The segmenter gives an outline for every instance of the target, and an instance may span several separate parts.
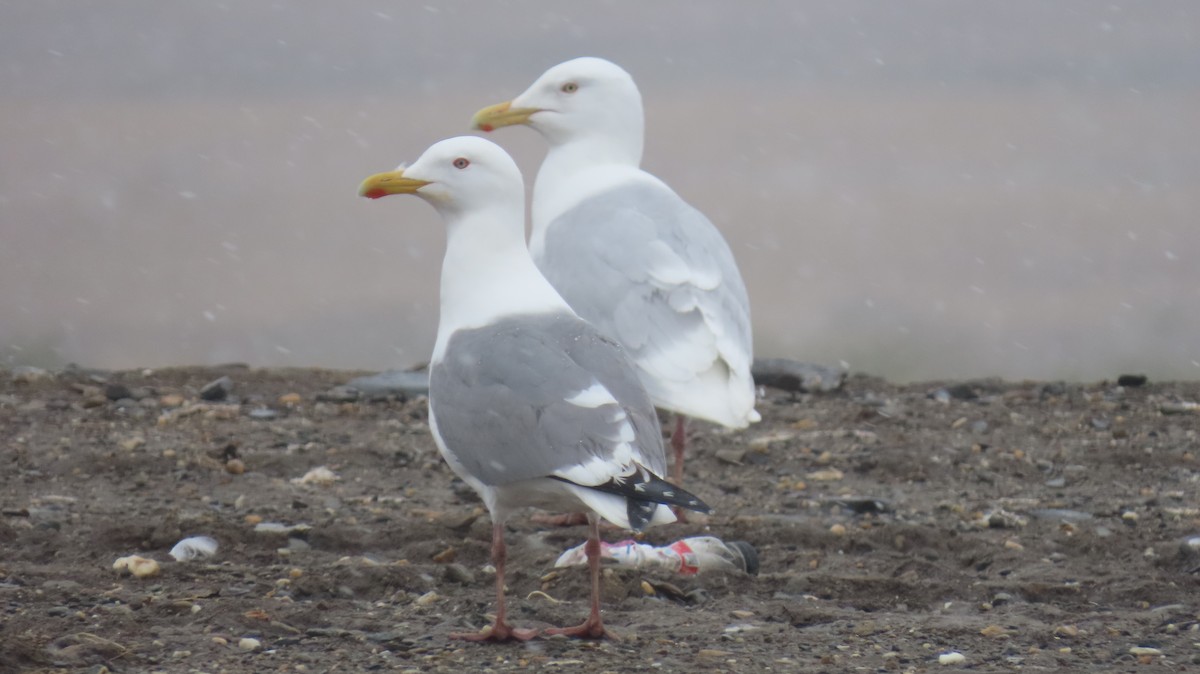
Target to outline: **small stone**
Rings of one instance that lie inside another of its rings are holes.
[[[1129,388],[1139,387],[1145,385],[1149,378],[1143,374],[1123,374],[1118,376],[1116,385]]]
[[[12,380],[18,384],[29,384],[53,377],[50,372],[42,368],[31,366],[18,366],[11,369]]]
[[[254,638],[246,637],[239,640],[238,646],[241,650],[250,651],[254,651],[260,649],[262,645],[261,641]]]
[[[1066,483],[1066,479],[1063,477],[1057,477],[1046,481],[1045,484],[1047,487],[1054,488],[1060,488],[1065,487]]]
[[[1136,656],[1161,656],[1162,652],[1160,649],[1151,647],[1135,646],[1129,649],[1129,653]]]
[[[325,466],[319,466],[308,471],[304,476],[290,480],[294,484],[305,485],[314,484],[320,486],[328,486],[339,479],[336,474]]]
[[[474,573],[469,570],[466,566],[458,563],[450,563],[445,566],[443,572],[444,579],[448,582],[464,585],[472,585],[475,580]]]
[[[991,624],[980,630],[980,635],[990,638],[1009,638],[1010,634],[1007,629],[999,625]]]
[[[211,638],[211,642],[219,646],[223,646],[228,645],[228,641],[225,637],[215,636]]]
[[[806,477],[811,480],[816,481],[838,481],[844,479],[844,474],[842,471],[835,468],[829,468],[808,473]]]
[[[223,376],[207,384],[200,390],[199,395],[200,398],[207,401],[220,401],[225,399],[231,391],[233,386],[233,382],[229,376]]]
[[[1004,547],[1011,550],[1020,551],[1024,550],[1024,546],[1020,542],[1015,539],[1010,538],[1004,541]]]
[[[842,524],[838,523],[831,526],[829,532],[835,536],[841,537],[846,535],[847,531],[846,527]]]
[[[236,458],[232,458],[227,461],[225,465],[225,469],[229,474],[240,475],[244,473],[246,469],[244,462],[240,459]]]
[[[941,653],[938,657],[938,662],[942,665],[947,665],[960,664],[965,662],[966,658],[962,653],[955,651]]]
[[[261,420],[271,420],[276,418],[279,416],[279,412],[268,407],[259,407],[251,410],[246,414],[252,419]]]
[[[731,465],[742,465],[746,454],[746,450],[737,448],[726,448],[715,451],[716,458],[723,463]]]
[[[178,394],[169,394],[162,396],[159,400],[159,404],[165,408],[176,408],[181,406],[184,404],[185,400],[183,396]]]
[[[439,600],[440,596],[434,591],[429,591],[417,598],[414,602],[419,606],[427,606]]]
[[[697,654],[701,657],[708,658],[728,657],[733,654],[728,651],[716,649],[707,649],[700,649]]]
[[[655,587],[646,580],[642,580],[640,584],[640,588],[645,596],[655,596],[656,592]]]
[[[347,384],[351,388],[356,389],[363,394],[375,398],[394,396],[405,398],[428,394],[429,386],[429,377],[427,371],[413,371],[389,370],[378,374],[366,376],[353,379]]]
[[[104,387],[104,394],[107,399],[111,401],[115,401],[125,399],[134,399],[135,397],[131,390],[123,384],[115,383],[111,383]]]
[[[433,556],[432,559],[435,563],[443,564],[455,561],[457,550],[451,546]]]
[[[760,436],[753,439],[748,443],[750,448],[757,451],[764,451],[771,445],[786,442],[794,439],[797,435],[796,433],[787,431],[781,431]]]
[[[1061,625],[1055,628],[1054,633],[1056,636],[1073,638],[1078,636],[1080,631],[1075,625]]]
[[[124,451],[132,452],[146,444],[145,438],[141,436],[133,436],[119,441],[119,445]]]
[[[138,578],[146,578],[157,576],[161,570],[158,563],[154,560],[135,555],[120,558],[115,561],[112,568],[117,571],[122,572],[127,572]]]
[[[869,636],[876,633],[878,630],[877,622],[873,620],[864,620],[858,622],[853,626],[852,631],[856,636]]]
[[[316,399],[321,402],[334,403],[356,402],[360,396],[358,389],[347,386],[335,386],[327,391],[317,394]]]
[[[753,611],[745,610],[731,610],[731,615],[736,618],[743,620],[749,619],[755,616],[755,614]]]
[[[1135,523],[1139,518],[1138,512],[1132,511],[1124,511],[1121,516],[1123,520],[1129,523]]]
[[[301,404],[303,400],[301,395],[295,392],[291,392],[280,396],[278,399],[279,404],[291,407]]]

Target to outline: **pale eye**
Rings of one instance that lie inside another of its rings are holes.
[[[470,161],[465,158],[462,157],[455,159],[452,163],[453,166],[458,169],[465,169],[470,165]]]
[[[577,83],[573,82],[567,82],[561,86],[561,91],[568,94],[573,93],[577,91],[579,87]]]

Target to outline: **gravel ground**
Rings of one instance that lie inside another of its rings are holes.
[[[663,570],[608,568],[604,577],[606,621],[622,640],[597,643],[546,637],[516,646],[454,642],[448,634],[485,626],[493,600],[487,513],[440,460],[428,432],[424,399],[362,401],[335,389],[352,373],[311,370],[259,370],[230,366],[134,372],[0,372],[0,672],[163,672],[558,671],[564,672],[1039,671],[1185,671],[1200,661],[1200,467],[1196,459],[1200,383],[1151,383],[1141,386],[987,381],[898,385],[856,375],[835,393],[798,397],[771,390],[759,405],[765,421],[739,433],[695,423],[687,486],[716,508],[711,516],[651,530],[644,539],[658,545],[696,534],[751,542],[761,557],[760,575],[719,572],[682,577]],[[588,609],[585,571],[552,568],[558,554],[584,540],[585,528],[547,528],[522,517],[510,524],[509,608],[518,627],[578,623]],[[167,552],[189,535],[211,535],[221,546],[212,559],[176,563]],[[157,561],[158,573],[141,578],[113,570],[116,559],[134,554]]]

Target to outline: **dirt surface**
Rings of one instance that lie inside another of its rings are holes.
[[[544,637],[522,645],[481,645],[453,641],[448,634],[485,626],[493,603],[488,516],[438,457],[427,428],[424,400],[317,400],[350,374],[315,370],[256,370],[232,367],[115,373],[0,374],[0,672],[304,672],[417,671],[708,672],[1044,670],[1182,671],[1200,665],[1200,553],[1183,542],[1200,533],[1199,415],[1178,402],[1200,400],[1200,384],[1095,385],[983,382],[898,386],[867,377],[851,377],[842,392],[797,398],[771,390],[759,406],[765,421],[740,433],[694,424],[687,486],[717,509],[711,517],[653,529],[645,539],[660,545],[698,533],[751,542],[762,556],[759,576],[725,573],[681,577],[659,570],[611,569],[604,572],[606,621],[622,640],[598,643]],[[552,570],[558,553],[583,541],[584,527],[549,529],[521,516],[509,527],[511,618],[521,628],[573,624],[586,615],[587,588],[584,569]],[[180,537],[210,535],[221,545],[212,559],[178,563],[167,554]],[[115,560],[135,553],[162,565],[156,576],[138,578],[113,571]],[[233,381],[229,400],[200,402],[201,387],[225,374]],[[297,480],[322,465],[338,478],[330,484]],[[309,526],[289,533],[256,531],[256,522]],[[964,656],[957,666],[938,663],[951,650]]]

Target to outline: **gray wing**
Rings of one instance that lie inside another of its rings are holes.
[[[749,369],[752,358],[750,310],[746,289],[728,244],[709,220],[663,184],[632,181],[589,198],[558,217],[546,230],[544,245],[536,259],[539,268],[579,315],[619,341],[647,375],[643,381],[657,399],[656,387],[674,387],[686,397],[685,388],[697,386],[697,377],[722,360],[750,391]]]
[[[458,331],[450,337],[443,359],[432,367],[430,377],[430,405],[443,443],[465,470],[485,484],[494,486],[538,477],[570,475],[572,480],[591,487],[577,478],[579,465],[613,469],[608,459],[625,450],[641,465],[662,476],[665,468],[661,431],[650,400],[639,382],[628,358],[618,345],[575,316],[565,312],[556,314],[515,316],[485,327]],[[595,485],[605,482],[614,476],[597,474]]]

